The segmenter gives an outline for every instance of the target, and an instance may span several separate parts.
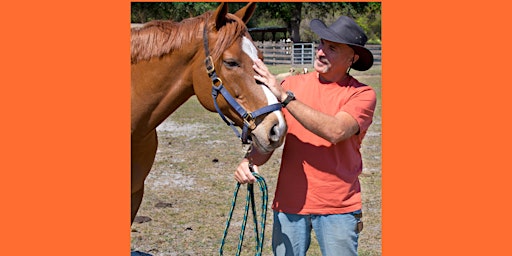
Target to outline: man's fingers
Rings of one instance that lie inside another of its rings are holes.
[[[264,84],[265,84],[267,83],[267,79],[259,75],[255,75],[254,78],[260,82]]]
[[[252,175],[247,162],[244,162],[240,164],[235,172],[235,180],[240,183],[243,184],[250,183],[254,183],[257,179]],[[254,172],[258,172],[258,167],[255,165],[252,166]]]
[[[261,60],[260,61],[259,59],[255,61],[253,67],[258,74],[263,75],[268,75],[269,73],[268,69]]]
[[[252,174],[248,173],[250,174],[241,173],[238,179],[236,180],[240,183],[243,184],[250,183],[254,183],[255,179],[255,178]]]

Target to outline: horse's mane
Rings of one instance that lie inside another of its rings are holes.
[[[154,57],[160,57],[181,48],[190,47],[190,44],[199,38],[202,46],[203,29],[203,25],[214,12],[209,12],[196,17],[185,19],[180,22],[176,22],[169,20],[157,20],[146,23],[143,27],[131,29],[131,63],[133,64],[143,60],[148,60]],[[235,39],[243,35],[247,32],[247,28],[243,22],[235,16],[231,14],[227,14],[228,22],[218,32],[216,45],[212,48],[212,43],[210,40],[210,49],[213,60],[220,58],[221,53],[231,45]],[[207,29],[210,31],[216,29],[212,27]]]

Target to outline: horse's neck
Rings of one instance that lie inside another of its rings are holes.
[[[132,133],[135,132],[144,134],[155,128],[194,94],[190,72],[187,71],[189,65],[183,61],[179,53],[175,52],[174,54],[165,56],[160,58],[154,58],[149,61],[145,61],[132,65],[132,92],[131,102],[132,108]]]

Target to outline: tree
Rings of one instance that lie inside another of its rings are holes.
[[[301,18],[302,2],[298,2],[294,3],[290,3],[291,5],[291,15],[289,23],[291,28],[291,38],[293,42],[297,42],[301,41],[300,38],[300,28]]]
[[[318,40],[317,36],[310,30],[309,25],[310,21],[315,18],[319,18],[327,24],[331,24],[341,15],[345,15],[354,19],[363,28],[369,39],[369,42],[376,43],[380,43],[381,31],[381,2],[258,2],[255,13],[247,25],[249,28],[274,27],[286,27],[293,42],[305,41],[309,42]],[[197,16],[205,12],[215,9],[219,3],[212,2],[132,2],[131,7],[131,22],[136,23],[142,23],[156,19],[171,19],[175,21],[180,21],[186,18]],[[233,12],[243,7],[247,3],[229,2],[229,9]]]

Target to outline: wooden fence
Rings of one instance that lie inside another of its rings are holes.
[[[318,45],[313,43],[293,43],[265,41],[264,42],[258,41],[253,42],[263,54],[265,64],[270,65],[310,66],[313,65],[315,51]],[[374,56],[374,65],[381,65],[381,45],[365,45],[371,51]],[[131,27],[139,27],[144,24],[131,24]]]
[[[260,42],[258,41],[254,43],[263,54],[265,64],[270,65],[288,65],[293,66],[312,65],[314,60],[315,51],[318,45],[313,43],[296,43],[274,42]],[[374,56],[374,65],[381,65],[381,45],[365,45],[371,51]]]
[[[264,59],[264,64],[275,65],[279,65],[283,64],[287,65],[291,65],[291,58],[293,50],[293,43],[276,42],[264,41],[266,42],[256,41],[255,44],[258,49],[263,53]]]

